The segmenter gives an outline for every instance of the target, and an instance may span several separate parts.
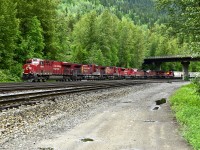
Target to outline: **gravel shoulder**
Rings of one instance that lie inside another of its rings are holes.
[[[53,102],[45,102],[36,106],[21,108],[17,114],[15,109],[15,119],[21,117],[21,122],[26,121],[26,127],[22,122],[21,127],[16,126],[20,123],[14,122],[14,126],[18,127],[15,131],[12,127],[8,132],[5,128],[3,133],[9,133],[7,137],[5,134],[0,135],[0,149],[25,150],[36,150],[40,149],[49,150],[129,150],[189,150],[191,149],[181,136],[178,130],[178,125],[170,109],[168,101],[169,96],[178,88],[186,83],[175,83],[149,84],[143,85],[111,90],[105,90],[97,92],[90,92],[82,94],[67,96],[63,96],[57,99]],[[11,111],[0,114],[0,118],[5,120],[5,116],[10,119],[14,110],[9,110]],[[163,98],[167,99],[167,103],[157,106],[155,101]],[[30,117],[34,113],[38,115],[32,116],[32,122],[25,119]],[[24,110],[29,110],[28,113]]]

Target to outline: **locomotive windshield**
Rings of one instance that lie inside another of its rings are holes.
[[[28,64],[39,64],[40,60],[41,59],[33,58],[35,59],[30,59],[25,62]]]
[[[31,64],[32,62],[32,60],[27,60],[26,62],[27,64]]]

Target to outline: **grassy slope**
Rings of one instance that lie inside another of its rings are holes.
[[[188,142],[192,145],[195,150],[199,150],[200,148],[200,97],[196,92],[195,86],[194,84],[190,84],[190,85],[185,86],[178,90],[175,94],[171,96],[170,101],[172,108],[172,109],[175,113],[177,120],[181,125],[181,128],[183,135]]]

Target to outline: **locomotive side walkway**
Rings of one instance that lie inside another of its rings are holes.
[[[86,121],[76,126],[69,131],[55,136],[56,138],[44,140],[38,143],[37,147],[50,147],[56,150],[125,150],[189,150],[190,148],[187,144],[182,138],[178,130],[178,125],[174,118],[169,106],[168,102],[159,106],[156,106],[155,101],[164,98],[168,99],[169,96],[179,87],[184,83],[174,83],[170,84],[165,83],[161,84],[154,84],[136,92],[131,93],[122,99],[117,103],[108,107],[98,109],[99,113],[91,117]]]

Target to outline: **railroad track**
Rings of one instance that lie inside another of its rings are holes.
[[[106,83],[92,84],[86,84],[86,83],[81,86],[79,85],[81,84],[73,84],[73,86],[71,85],[70,87],[57,89],[45,90],[29,92],[21,93],[5,94],[0,96],[0,110],[4,110],[5,109],[18,107],[22,105],[28,105],[37,103],[44,100],[54,100],[56,96],[81,92],[103,89],[118,87],[126,86],[130,86],[135,85],[142,84],[142,82],[115,82],[115,85],[114,82],[104,82]]]
[[[73,87],[78,86],[76,85],[83,86],[97,84],[104,83],[113,82],[113,81],[108,80],[110,81],[90,81],[82,82],[84,81],[70,82],[48,82],[42,83],[44,82],[36,83],[23,82],[19,83],[0,83],[0,96],[2,92],[3,93],[11,93],[15,91],[19,91],[32,90],[37,90],[41,89],[43,90],[53,88],[58,88]],[[182,80],[166,79],[150,79],[152,80],[146,79],[137,79],[133,80],[128,80],[128,82],[133,82],[131,81],[138,82],[146,82],[150,83],[167,82],[171,82],[171,81],[175,82],[179,82]],[[127,80],[116,80],[115,82],[127,82]]]
[[[89,91],[112,88],[117,87],[130,86],[148,83],[150,82],[153,83],[158,83],[163,82],[165,81],[157,80],[150,80],[152,81],[146,80],[132,80],[126,81],[128,80],[123,80],[121,81],[105,81],[101,82],[97,81],[89,82],[81,82],[61,83],[44,83],[34,84],[30,83],[10,84],[0,84],[0,91],[3,92],[22,91],[24,92],[19,92],[9,93],[11,94],[5,93],[0,95],[0,110],[2,110],[10,108],[14,108],[18,107],[22,105],[27,105],[34,104],[40,102],[44,100],[53,100],[58,96],[75,93]],[[31,90],[35,89],[34,90],[36,91],[29,91]],[[166,79],[165,82],[167,82]]]
[[[15,91],[20,92],[18,91],[35,90],[41,90],[39,89],[46,90],[44,89],[64,88],[80,86],[88,86],[96,84],[109,83],[114,82],[112,81],[89,81],[85,82],[79,81],[77,82],[59,82],[36,83],[21,83],[15,84],[17,83],[11,84],[0,84],[0,96],[2,92],[3,93],[11,93]],[[124,82],[122,81],[115,81],[118,82]],[[138,82],[137,80],[136,82]]]

